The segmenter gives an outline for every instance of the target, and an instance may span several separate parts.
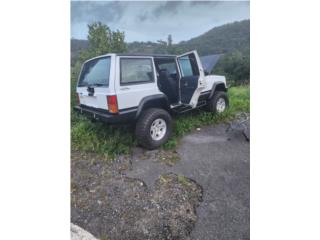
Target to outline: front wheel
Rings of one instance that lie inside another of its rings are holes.
[[[210,112],[217,113],[221,113],[225,111],[229,106],[229,102],[228,95],[227,96],[226,92],[218,91],[214,93],[213,97],[209,100],[207,108]]]
[[[162,109],[152,108],[143,112],[138,121],[136,125],[135,135],[139,144],[144,147],[151,150],[157,148],[166,142],[169,138],[172,132],[172,119],[169,113]]]

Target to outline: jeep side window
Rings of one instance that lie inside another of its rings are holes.
[[[154,81],[154,77],[152,61],[150,58],[121,58],[120,61],[120,85],[134,84],[141,83],[153,82]]]
[[[199,76],[199,71],[196,60],[194,54],[189,54],[189,55],[179,58],[178,61],[180,66],[182,77],[191,76]]]

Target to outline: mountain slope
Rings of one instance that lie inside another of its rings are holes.
[[[181,53],[192,50],[197,49],[200,55],[205,55],[232,52],[236,50],[243,51],[248,51],[250,46],[250,20],[243,20],[243,21],[226,24],[218,27],[213,28],[207,32],[197,37],[191,39],[187,41],[183,41],[177,44],[173,44],[174,53]],[[164,43],[144,42],[139,42],[135,41],[137,42],[128,43],[128,53],[167,53],[171,51]],[[87,40],[83,40],[71,39],[71,55],[73,60],[79,53],[81,49],[86,49],[88,45]]]
[[[186,51],[196,49],[200,55],[204,55],[222,53],[226,53],[238,50],[240,51],[249,50],[250,44],[250,20],[243,20],[245,21],[236,22],[216,27],[205,33],[195,38],[191,39],[187,41],[181,42],[177,45],[181,50]]]
[[[168,53],[181,54],[181,53],[196,49],[200,55],[204,56],[205,55],[225,53],[236,51],[234,50],[243,51],[249,50],[250,44],[250,20],[243,20],[243,21],[226,24],[218,27],[213,28],[207,32],[197,37],[191,39],[187,41],[183,41],[177,44],[174,44],[170,49],[166,44],[166,42],[159,43],[145,42],[138,42],[128,43],[128,52],[133,53]]]

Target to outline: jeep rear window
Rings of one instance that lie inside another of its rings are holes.
[[[102,57],[104,58],[100,58],[94,59],[85,63],[82,70],[80,77],[78,87],[84,86],[102,86],[107,87],[109,86],[110,64],[111,60],[110,57]]]
[[[149,58],[121,58],[120,61],[120,84],[123,85],[132,84],[145,83],[154,81],[154,78],[152,60]]]

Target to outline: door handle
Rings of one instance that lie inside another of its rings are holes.
[[[130,88],[128,87],[122,87],[124,88],[120,88],[120,90],[130,90]]]

